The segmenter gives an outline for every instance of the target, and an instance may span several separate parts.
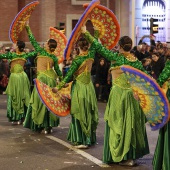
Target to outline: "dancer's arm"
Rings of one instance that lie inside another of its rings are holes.
[[[165,65],[165,66],[163,70],[159,76],[157,80],[158,83],[161,87],[170,77],[170,60],[168,60]]]
[[[37,52],[35,51],[32,52],[26,53],[23,55],[24,60],[25,59],[27,59],[31,57],[37,56]]]
[[[37,51],[41,51],[42,48],[40,46],[36,40],[29,26],[29,21],[27,21],[25,27],[28,34],[29,39],[32,45],[35,49]]]
[[[6,52],[8,53],[0,54],[0,59],[12,59],[15,54],[16,53]]]
[[[102,44],[100,43],[87,31],[85,26],[82,27],[82,32],[84,35],[84,36],[89,43],[91,43],[91,48],[95,49],[96,53],[97,52],[107,59],[107,60],[112,61],[116,61],[118,58],[117,53],[114,53],[102,46]]]
[[[63,80],[58,84],[60,85],[57,85],[57,89],[60,90],[63,86],[64,88],[64,85],[70,81],[73,75],[78,68],[78,63],[77,65],[76,61],[73,61],[66,75]]]
[[[59,77],[59,80],[62,81],[63,77],[63,76],[58,64],[58,59],[54,61],[54,69]]]

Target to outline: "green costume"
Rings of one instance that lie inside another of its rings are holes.
[[[144,71],[144,69],[140,61],[137,60],[134,56],[129,53],[114,53],[109,50],[105,48],[98,42],[86,31],[85,37],[91,44],[92,48],[108,60],[112,62],[111,65],[112,83],[112,87],[109,98],[106,108],[104,118],[106,122],[104,140],[104,145],[103,162],[106,163],[119,162],[123,160],[136,159],[141,157],[144,155],[149,153],[148,141],[147,138],[145,124],[146,120],[142,110],[138,101],[134,98],[132,89],[124,74],[120,69],[120,65],[129,65]]]
[[[168,122],[164,127],[160,129],[157,143],[154,155],[153,162],[153,170],[169,170],[170,168],[170,121],[168,121]],[[165,67],[157,80],[158,83],[161,87],[170,77],[170,61],[167,61]],[[166,94],[169,101],[170,101],[170,88],[168,88],[168,90]]]
[[[28,77],[24,71],[24,65],[27,59],[28,58],[36,55],[36,52],[24,53],[25,52],[20,53],[8,52],[9,53],[1,54],[0,53],[0,58],[7,59],[11,60],[10,61],[11,68],[10,71],[10,75],[8,85],[6,91],[7,96],[8,94],[7,107],[7,116],[10,122],[21,121],[23,121],[25,117],[30,98],[30,83]]]
[[[97,101],[95,93],[94,87],[91,80],[91,70],[92,64],[94,60],[94,51],[91,47],[86,55],[85,53],[83,56],[79,56],[79,55],[74,59],[69,70],[63,80],[59,85],[58,88],[61,89],[64,85],[64,84],[69,82],[73,76],[73,80],[71,94],[71,115],[72,119],[71,121],[67,139],[74,144],[77,145],[83,144],[84,145],[91,145],[96,143],[96,130],[98,122],[98,114]]]
[[[26,29],[31,43],[35,49],[35,50],[38,54],[37,58],[37,79],[51,87],[55,87],[57,78],[61,79],[62,77],[62,73],[59,68],[58,61],[57,57],[53,54],[40,47],[40,46],[35,39],[30,29],[30,27],[26,26]],[[24,122],[24,127],[29,128],[33,131],[40,131],[44,129],[48,131],[54,126],[58,126],[59,122],[59,118],[48,111],[46,107],[42,102],[35,87],[34,88],[31,97],[29,105],[27,112],[26,118]]]

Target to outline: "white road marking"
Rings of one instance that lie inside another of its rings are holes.
[[[62,145],[63,145],[68,148],[74,151],[79,154],[88,159],[99,166],[105,168],[110,167],[109,165],[105,164],[100,160],[87,153],[82,150],[75,148],[73,146],[66,142],[60,139],[53,136],[45,136],[48,138]]]

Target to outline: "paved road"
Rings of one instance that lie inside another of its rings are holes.
[[[83,150],[75,149],[67,142],[66,138],[68,130],[70,120],[70,116],[64,117],[60,119],[61,122],[59,127],[52,129],[55,131],[50,135],[40,134],[34,133],[29,130],[22,127],[22,125],[12,125],[7,121],[6,114],[6,95],[0,95],[0,170],[64,170],[85,170],[89,169],[96,170],[119,170],[132,169],[128,167],[123,167],[115,164],[109,166],[102,163],[103,136],[104,132],[104,122],[103,117],[106,104],[102,103],[98,103],[99,109],[99,113],[100,119],[97,131],[97,144],[89,149]],[[149,125],[146,125],[150,148],[150,154],[145,156],[144,158],[138,160],[138,166],[132,168],[134,170],[152,170],[152,166],[151,163],[158,135],[158,131],[150,131]]]

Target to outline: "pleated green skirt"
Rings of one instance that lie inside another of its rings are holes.
[[[25,117],[30,98],[31,93],[30,92],[30,83],[28,78],[26,74],[23,70],[23,68],[20,69],[22,70],[17,70],[20,72],[12,73],[11,73],[6,91],[7,96],[7,116],[10,122],[21,121],[23,121]]]
[[[58,117],[50,112],[48,110],[44,104],[42,102],[35,87],[34,87],[29,104],[27,111],[26,117],[24,123],[24,127],[27,128],[31,129],[33,131],[39,131],[44,130],[42,129],[48,130],[59,125],[59,117]],[[44,83],[51,87],[55,87],[56,85],[56,81],[55,79],[48,76],[46,75],[52,75],[56,73],[53,73],[53,70],[48,70],[50,71],[46,71],[46,74],[42,74],[40,73],[37,78],[38,79]]]
[[[153,166],[153,170],[170,170],[170,120],[164,127],[160,129],[157,143],[154,155],[153,162],[152,161]]]
[[[147,154],[149,154],[149,149],[145,125],[146,119],[140,106],[139,102],[133,97],[133,93],[131,88],[124,89],[116,85],[113,85],[106,108],[105,115],[104,117],[106,122],[105,129],[104,139],[103,160],[104,163],[110,163],[119,162],[123,160],[136,159],[141,157]]]
[[[67,138],[68,140],[69,141],[75,145],[83,144],[84,145],[92,145],[96,143],[96,131],[98,123],[98,112],[97,101],[95,93],[94,87],[91,81],[89,82],[91,83],[84,83],[80,81],[74,81],[72,85],[71,100],[71,114],[72,118]]]
[[[88,146],[96,144],[96,129],[91,128],[91,135],[89,136],[86,135],[82,130],[79,120],[75,118],[72,115],[72,119],[70,125],[68,134],[67,139],[69,141],[73,144],[76,145],[80,145],[80,144],[84,145],[88,145]]]
[[[11,122],[16,122],[20,121],[23,122],[25,118],[27,110],[27,108],[25,105],[23,112],[24,113],[20,113],[16,112],[12,106],[12,101],[11,96],[7,96],[7,113],[8,121]]]
[[[131,159],[135,160],[144,156],[145,155],[149,154],[149,146],[147,138],[147,134],[145,132],[145,148],[141,150],[139,150],[135,148],[134,148],[131,144],[129,149],[128,151],[123,157],[121,160],[122,161],[123,160],[127,160]],[[109,164],[113,163],[120,162],[120,161],[114,161],[112,157],[112,155],[110,151],[109,140],[110,129],[108,125],[108,122],[106,122],[105,129],[104,141],[103,158],[103,162]]]

